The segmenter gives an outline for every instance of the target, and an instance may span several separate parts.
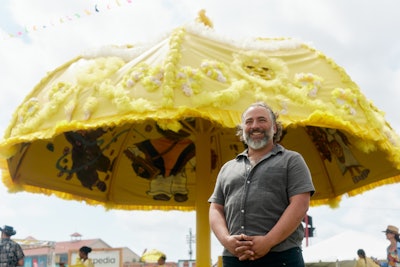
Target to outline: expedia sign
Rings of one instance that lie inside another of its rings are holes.
[[[113,248],[107,249],[95,249],[93,248],[91,253],[89,253],[89,257],[93,262],[96,267],[122,267],[122,249],[118,248],[117,249]],[[70,264],[68,265],[74,265],[78,256],[78,252],[76,251],[72,251],[71,250],[69,260],[70,258]]]

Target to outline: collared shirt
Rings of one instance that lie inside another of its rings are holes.
[[[227,162],[221,169],[218,175],[214,191],[208,201],[223,205],[227,224],[230,234],[235,235],[243,233],[250,236],[259,235],[264,235],[272,229],[279,219],[289,204],[289,198],[295,195],[309,192],[313,194],[315,190],[312,181],[310,172],[303,158],[299,153],[286,149],[280,145],[275,145],[272,151],[264,156],[253,168],[248,158],[247,150],[240,154],[234,159]],[[285,240],[271,249],[271,251],[283,251],[295,247],[300,247],[304,236],[304,230],[301,223],[296,230]],[[225,249],[223,255],[226,256],[233,256]]]
[[[8,238],[3,238],[1,239],[0,248],[0,267],[16,267],[19,260],[24,258],[24,254],[22,249],[20,245],[14,241]]]

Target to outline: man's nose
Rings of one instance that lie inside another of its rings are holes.
[[[259,122],[257,121],[253,121],[250,126],[252,128],[258,128],[259,126]]]

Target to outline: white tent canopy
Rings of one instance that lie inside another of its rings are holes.
[[[386,248],[388,244],[387,240],[385,240],[384,236],[380,239],[373,236],[367,233],[354,231],[347,231],[307,247],[303,248],[303,256],[306,263],[321,262],[333,262],[351,260],[355,260],[358,258],[357,253],[357,249],[363,249],[366,253],[367,257],[372,257],[380,259],[386,259]]]

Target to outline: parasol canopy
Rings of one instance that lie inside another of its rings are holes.
[[[201,233],[209,233],[207,200],[211,193],[220,166],[245,148],[236,136],[236,127],[245,108],[256,101],[264,101],[277,111],[285,130],[281,143],[287,148],[300,152],[310,168],[316,191],[311,201],[312,205],[337,205],[343,194],[354,195],[381,185],[400,181],[400,138],[385,120],[383,113],[368,100],[342,68],[321,52],[299,41],[288,38],[257,38],[250,40],[233,40],[217,35],[206,18],[200,16],[203,22],[185,25],[174,30],[164,38],[149,45],[110,46],[92,50],[67,62],[44,77],[16,110],[0,146],[4,182],[11,192],[23,191],[56,195],[65,199],[82,200],[94,205],[101,204],[108,208],[123,209],[197,210],[197,262],[201,267],[209,264],[209,235]]]

